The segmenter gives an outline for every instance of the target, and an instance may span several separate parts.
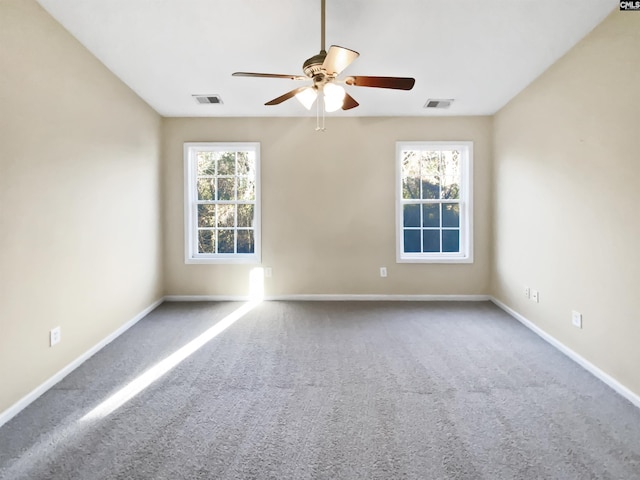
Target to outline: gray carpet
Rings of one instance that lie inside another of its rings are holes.
[[[618,395],[490,303],[268,302],[261,304],[104,419],[80,420],[104,399],[209,328],[242,304],[232,303],[166,303],[96,355],[0,429],[0,478],[13,479],[450,479],[640,479],[640,410]]]

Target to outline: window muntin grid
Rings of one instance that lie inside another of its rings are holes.
[[[188,215],[187,261],[208,260],[217,260],[233,262],[257,261],[259,257],[259,144],[185,144],[187,161],[188,191]]]
[[[471,261],[470,216],[470,190],[471,142],[463,142],[452,144],[440,142],[399,142],[397,146],[398,180],[397,209],[397,241],[398,261]]]

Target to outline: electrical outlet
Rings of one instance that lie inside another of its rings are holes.
[[[536,290],[531,289],[531,300],[536,303],[539,303],[539,292]]]
[[[527,286],[525,286],[524,289],[524,294],[527,299],[531,298],[530,297],[530,288]]]
[[[582,328],[582,314],[576,311],[572,311],[572,325],[578,328]]]
[[[51,347],[55,345],[61,341],[61,327],[59,326],[57,327],[56,327],[50,331],[50,345]]]
[[[380,267],[380,277],[387,277],[387,268],[385,267]]]
[[[269,278],[273,277],[272,276],[272,267],[265,267],[264,270],[264,277]]]

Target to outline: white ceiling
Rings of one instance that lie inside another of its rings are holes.
[[[412,92],[373,88],[347,87],[347,91],[361,104],[357,109],[330,114],[344,116],[492,115],[588,33],[618,5],[618,0],[327,0],[326,42],[357,50],[361,55],[342,75],[407,76],[417,78]],[[231,77],[235,70],[302,75],[302,62],[320,51],[320,0],[38,0],[40,4],[116,75],[163,116],[306,116],[311,114],[293,98],[277,106],[264,106],[265,102],[306,83],[292,80]],[[455,98],[449,110],[425,110],[423,106],[428,98]],[[198,105],[191,94],[220,94],[224,105]]]

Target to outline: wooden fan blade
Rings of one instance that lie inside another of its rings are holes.
[[[285,74],[256,73],[252,72],[236,72],[231,75],[234,76],[253,77],[262,78],[279,78],[295,80],[304,80],[309,79],[304,76]]]
[[[293,97],[298,93],[310,87],[302,87],[295,89],[284,94],[264,104],[269,106],[276,105],[277,105]]]
[[[350,76],[345,79],[345,83],[348,85],[368,87],[373,87],[406,90],[411,90],[415,83],[415,79],[406,77],[389,77],[367,76]]]
[[[359,56],[359,53],[343,47],[332,45],[329,49],[322,66],[326,70],[329,75],[339,74]]]
[[[343,103],[342,110],[348,110],[357,107],[359,104],[356,100],[347,93],[345,96]]]

